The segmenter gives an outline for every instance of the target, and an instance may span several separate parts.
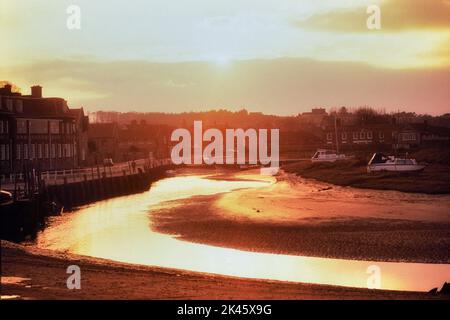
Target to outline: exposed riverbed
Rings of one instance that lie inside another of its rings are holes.
[[[438,230],[441,243],[449,240],[448,198],[416,198],[416,204],[411,203],[411,199],[402,199],[403,194],[399,193],[367,196],[368,190],[361,191],[348,189],[342,191],[324,188],[317,190],[317,185],[307,182],[285,180],[276,182],[274,178],[261,177],[250,174],[241,175],[242,180],[220,174],[215,176],[207,175],[192,175],[172,177],[157,182],[145,193],[102,201],[52,219],[48,227],[38,237],[36,245],[41,248],[125,262],[244,277],[359,287],[367,287],[368,268],[373,265],[379,266],[381,273],[381,288],[388,289],[425,291],[438,286],[450,278],[450,266],[445,253],[438,253],[434,263],[412,263],[400,253],[397,260],[394,253],[387,263],[379,259],[359,259],[365,254],[350,256],[328,249],[329,254],[314,254],[315,250],[307,250],[313,243],[296,246],[297,240],[276,231],[289,226],[314,227],[321,223],[334,224],[344,228],[353,227],[347,233],[355,233],[362,219],[366,221],[376,218],[382,230],[387,218],[395,222],[406,220],[413,224],[426,222],[429,228]],[[360,251],[365,248],[365,233],[370,232],[363,229],[351,236],[354,241],[346,244]],[[313,242],[321,234],[326,236],[330,231],[317,229],[310,236]],[[385,217],[385,212],[390,206],[395,213],[392,217]],[[299,230],[289,230],[291,236],[295,232],[304,236],[307,229]],[[416,244],[421,247],[428,238],[424,233],[425,240],[419,237]],[[434,208],[427,219],[424,215],[430,208]],[[317,247],[324,248],[324,243],[316,242]],[[400,224],[404,230],[408,230],[408,224]],[[418,209],[410,215],[410,208]],[[358,210],[353,210],[352,204],[358,206]],[[269,234],[261,237],[260,232]],[[404,203],[403,211],[399,201]],[[358,234],[363,240],[358,241]]]

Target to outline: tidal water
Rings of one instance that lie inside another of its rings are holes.
[[[86,206],[52,219],[46,229],[39,234],[36,243],[37,247],[123,262],[250,278],[277,280],[367,288],[369,283],[373,283],[373,272],[380,270],[380,289],[414,291],[427,291],[434,287],[439,287],[450,277],[450,264],[438,264],[377,262],[263,253],[244,251],[178,240],[174,235],[161,234],[152,230],[149,212],[154,208],[170,208],[179,200],[201,195],[210,195],[229,192],[244,188],[266,188],[271,181],[233,181],[212,179],[206,175],[193,175],[166,178],[155,183],[149,191],[139,194],[102,201]]]

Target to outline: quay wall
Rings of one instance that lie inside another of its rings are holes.
[[[68,210],[79,206],[114,197],[148,191],[152,183],[163,177],[169,166],[161,166],[132,174],[125,174],[121,176],[104,177],[92,180],[85,178],[83,181],[44,186],[29,199],[21,199],[5,204],[0,205],[1,232],[0,237],[2,239],[19,242],[36,235],[40,228],[44,227],[46,218],[50,216],[59,214],[61,209]]]

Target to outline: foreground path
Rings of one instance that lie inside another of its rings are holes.
[[[434,299],[441,298],[422,293],[389,291],[379,291],[328,286],[286,283],[273,281],[251,280],[203,274],[170,269],[137,266],[71,255],[57,254],[47,250],[31,249],[1,240],[1,292],[2,298],[13,297],[24,299]],[[81,290],[67,290],[66,285],[66,268],[73,263],[81,267]]]

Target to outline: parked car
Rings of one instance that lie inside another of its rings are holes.
[[[112,158],[105,158],[103,161],[103,165],[109,167],[110,167],[114,166],[114,162],[113,162]]]

